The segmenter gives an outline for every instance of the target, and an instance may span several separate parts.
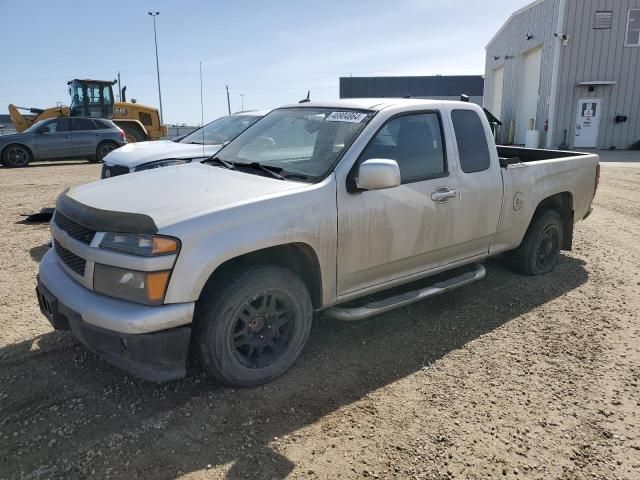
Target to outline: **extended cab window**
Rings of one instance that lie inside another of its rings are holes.
[[[391,159],[397,162],[400,169],[402,182],[405,183],[424,179],[440,177],[446,174],[446,165],[440,121],[437,113],[422,113],[397,117],[388,122],[376,135],[367,146],[360,157],[359,163],[369,159]]]
[[[488,169],[490,165],[490,156],[484,127],[480,118],[476,112],[471,110],[454,110],[451,115],[456,139],[461,167],[463,172],[468,173],[480,172]]]

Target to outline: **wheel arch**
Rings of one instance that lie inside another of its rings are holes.
[[[536,217],[543,211],[551,209],[555,210],[560,214],[563,225],[563,239],[561,249],[568,251],[572,250],[572,246],[574,219],[574,204],[573,193],[569,191],[563,191],[548,196],[541,200],[538,204],[529,223],[529,228]]]
[[[26,144],[21,142],[10,142],[0,148],[0,161],[4,161],[3,160],[4,153],[6,149],[13,145],[17,145],[23,147],[28,150],[31,156],[31,160],[35,160],[36,159],[32,148]]]
[[[119,148],[121,145],[116,141],[112,139],[103,139],[99,141],[96,147],[96,151],[101,145],[108,143],[113,144],[117,146],[116,148]]]
[[[148,140],[150,137],[148,132],[144,125],[138,120],[130,119],[114,119],[112,120],[118,127],[122,126],[124,131],[125,128],[132,128],[140,132],[143,136],[145,140]]]
[[[205,290],[228,277],[230,273],[251,265],[275,265],[290,270],[301,279],[309,291],[314,308],[321,308],[323,301],[322,277],[319,259],[314,249],[306,243],[297,242],[272,246],[242,254],[227,260],[220,264],[212,271],[200,292],[199,298]]]

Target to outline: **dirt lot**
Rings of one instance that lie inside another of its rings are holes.
[[[245,390],[224,389],[196,373],[182,381],[158,386],[131,378],[88,353],[67,333],[54,332],[37,310],[34,292],[36,270],[48,237],[47,225],[21,224],[19,214],[50,204],[64,187],[97,178],[99,166],[80,163],[39,164],[24,170],[0,169],[0,231],[5,242],[0,261],[0,478],[330,478],[429,478],[640,479],[640,168],[605,166],[593,216],[577,226],[574,252],[563,255],[555,273],[541,278],[516,277],[497,262],[489,262],[486,280],[443,296],[363,322],[348,324],[319,318],[304,355],[291,372],[267,386]]]

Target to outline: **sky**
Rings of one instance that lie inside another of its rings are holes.
[[[227,113],[225,84],[229,86],[232,112],[247,109],[267,109],[301,100],[310,89],[312,101],[338,99],[339,76],[410,75],[467,75],[484,74],[484,47],[512,12],[527,4],[530,0],[231,0],[188,1],[140,0],[97,2],[62,0],[0,0],[0,17],[3,25],[0,44],[0,112],[10,103],[26,107],[46,107],[69,103],[66,81],[75,78],[115,79],[119,71],[128,96],[146,105],[159,106],[152,20],[147,11],[159,11],[157,29],[164,123],[200,125],[201,116],[199,67],[202,62],[204,121],[208,122]]]

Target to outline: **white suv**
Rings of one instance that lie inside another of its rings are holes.
[[[247,111],[219,118],[187,135],[176,142],[171,140],[139,142],[129,144],[108,155],[105,159],[101,173],[101,178],[108,178],[128,173],[167,166],[193,162],[198,162],[215,154],[219,149],[269,112],[267,111]]]

